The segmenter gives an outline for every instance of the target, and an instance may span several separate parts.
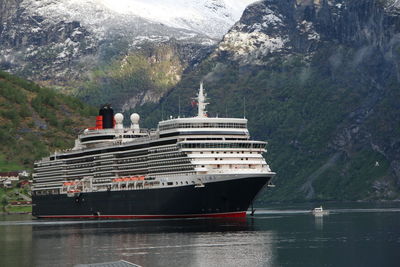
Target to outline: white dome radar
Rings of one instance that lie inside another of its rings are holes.
[[[118,124],[122,124],[124,118],[123,114],[119,113],[118,113],[116,114],[115,114],[114,118],[116,123]]]
[[[130,117],[132,124],[138,124],[140,119],[140,118],[139,114],[135,113],[132,113]]]
[[[135,134],[136,134],[140,133],[140,129],[139,122],[140,118],[139,114],[135,113],[134,113],[130,115],[131,123],[131,128]]]
[[[123,114],[119,113],[118,113],[114,115],[115,123],[116,123],[115,128],[115,129],[119,129],[119,130],[123,129],[123,121],[124,117]]]

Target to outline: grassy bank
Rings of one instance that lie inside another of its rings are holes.
[[[15,201],[27,201],[21,197],[20,194],[28,195],[29,188],[22,188],[14,187],[12,188],[0,188],[0,213],[28,213],[32,212],[32,208],[31,205],[23,205],[19,206],[9,204]]]

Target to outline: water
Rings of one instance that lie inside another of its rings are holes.
[[[320,218],[312,216],[309,212],[309,206],[277,207],[266,209],[257,209],[255,218],[222,220],[213,219],[161,220],[115,220],[59,221],[33,220],[28,215],[10,216],[0,216],[0,266],[73,266],[77,264],[107,262],[123,259],[144,266],[304,266],[400,266],[400,206],[372,207],[367,203],[360,207],[352,205],[326,207],[332,212],[327,216]]]

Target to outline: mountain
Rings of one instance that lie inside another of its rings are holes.
[[[92,125],[93,121],[89,117],[96,114],[96,110],[75,98],[57,93],[53,90],[41,87],[33,83],[9,74],[5,72],[0,71],[0,122],[2,127],[0,129],[0,140],[2,145],[0,148],[0,171],[8,171],[33,168],[33,161],[48,155],[49,151],[59,150],[71,147],[78,132],[85,127]]]
[[[262,196],[262,201],[347,200],[399,200],[400,196],[400,81],[400,20],[399,1],[367,0],[265,0],[250,5],[244,12],[241,18],[223,38],[214,51],[194,69],[183,76],[177,86],[162,99],[163,114],[178,115],[177,103],[188,103],[180,108],[181,115],[194,113],[190,107],[190,96],[194,96],[196,84],[203,80],[210,98],[210,115],[246,116],[249,120],[250,131],[256,139],[269,141],[267,159],[277,173],[274,189],[270,189]],[[147,125],[153,125],[161,116],[159,108],[145,104],[142,109],[145,114],[154,108],[146,120]]]
[[[136,104],[149,101],[158,101],[171,87],[164,87],[163,81],[156,80],[153,85],[154,75],[143,78],[150,83],[150,90],[142,90],[142,85],[131,84],[121,89],[127,93],[121,94],[120,86],[110,88],[110,83],[123,84],[145,74],[158,72],[158,64],[168,65],[171,58],[177,66],[162,69],[173,77],[168,77],[174,86],[180,78],[184,70],[195,65],[212,51],[215,45],[229,29],[240,17],[246,5],[254,0],[204,0],[196,1],[179,0],[175,1],[147,0],[122,0],[118,1],[102,0],[3,0],[0,4],[0,69],[7,71],[37,82],[42,85],[55,87],[65,92],[78,95],[93,104],[100,104],[100,101],[113,102],[117,106],[125,109],[134,108]],[[117,71],[119,67],[124,68],[128,58],[139,58],[148,65],[137,72],[128,72],[126,67],[123,75]],[[171,57],[156,57],[164,50],[169,50]],[[119,97],[106,98],[98,98],[97,95],[115,95]],[[142,95],[140,99],[132,99],[132,95]],[[99,73],[103,73],[106,77],[99,77]]]
[[[164,25],[170,28],[179,29],[183,29],[190,31],[190,35],[197,34],[203,35],[218,39],[239,19],[245,7],[255,0],[200,0],[196,1],[178,0],[149,0],[145,1],[141,0],[121,0],[117,2],[108,0],[42,0],[38,1],[30,0],[24,0],[21,5],[27,10],[29,14],[44,17],[54,23],[61,21],[78,21],[92,32],[101,35],[108,34],[110,29],[124,29],[133,37],[138,39],[137,32],[141,32],[141,27],[150,27],[143,30],[152,30],[150,25],[155,24]],[[190,38],[190,36],[186,36],[184,31],[181,31],[182,36],[178,38]],[[172,38],[168,34],[160,32],[158,34],[163,35],[167,38]],[[149,38],[145,34],[142,38]]]
[[[159,120],[167,115],[191,116],[195,113],[190,103],[198,84],[203,81],[210,99],[209,111],[212,116],[247,116],[253,138],[269,141],[267,159],[277,174],[274,189],[268,188],[260,201],[395,200],[400,199],[400,59],[400,0],[265,0],[252,3],[245,10],[239,21],[233,24],[238,9],[251,1],[120,1],[116,4],[105,0],[77,1],[47,0],[35,1],[7,0],[0,3],[0,68],[22,75],[44,84],[58,85],[59,89],[75,93],[88,103],[112,102],[116,108],[128,112],[132,109],[142,114],[143,126],[154,127]],[[14,129],[11,136],[3,129],[3,140],[10,140],[19,133]],[[10,116],[4,129],[12,128],[15,114]],[[21,142],[14,142],[7,147],[19,146]],[[222,36],[228,24],[233,26]],[[26,140],[34,140],[36,135],[32,135]]]

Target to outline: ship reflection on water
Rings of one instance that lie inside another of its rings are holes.
[[[78,224],[67,222],[49,225],[33,225],[33,252],[36,266],[54,266],[61,262],[69,266],[82,263],[108,262],[123,259],[144,266],[254,266],[267,265],[272,260],[271,241],[274,232],[266,232],[261,235],[255,230],[254,222],[250,219],[226,219],[222,220],[210,219],[168,220],[104,221],[90,221]]]

